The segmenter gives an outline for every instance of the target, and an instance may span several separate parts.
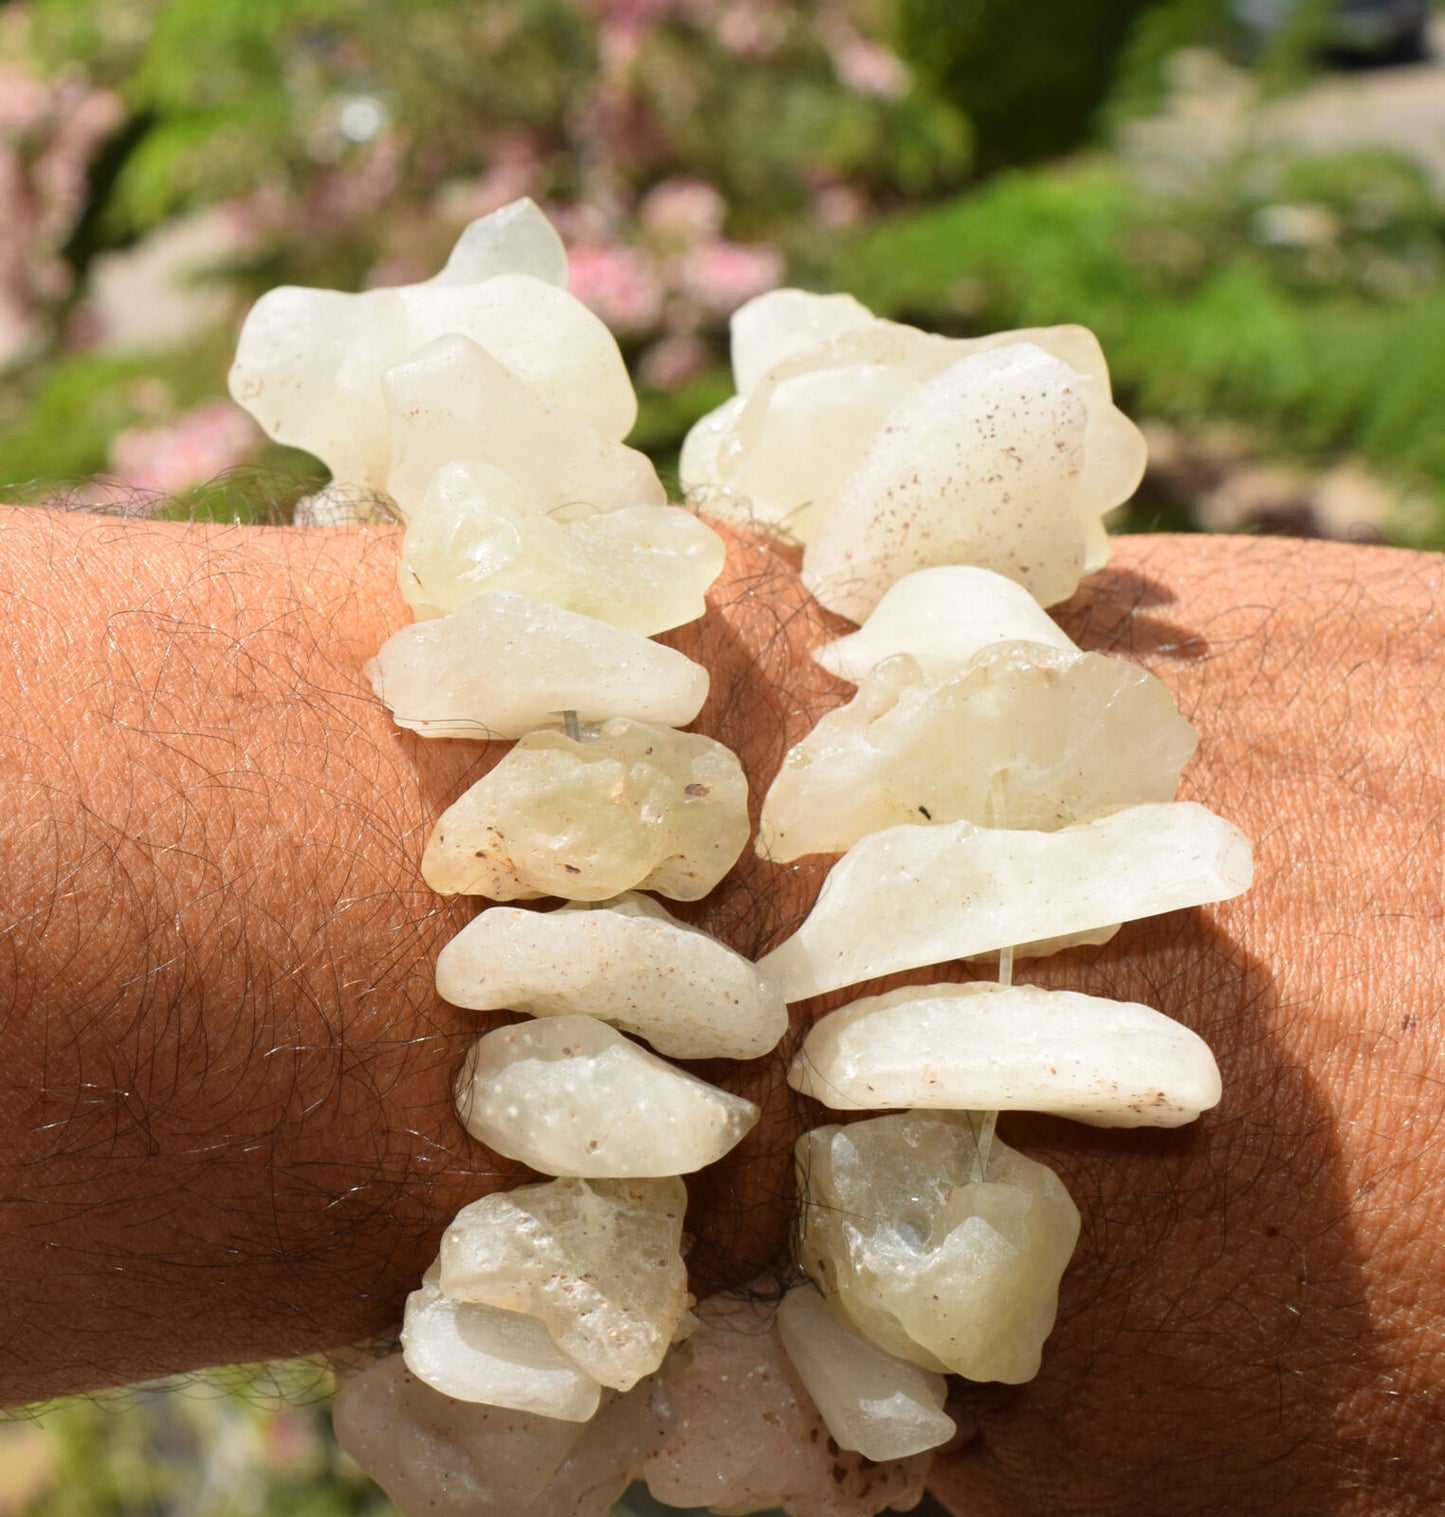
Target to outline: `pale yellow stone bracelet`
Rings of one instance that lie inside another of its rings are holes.
[[[992,1137],[998,1109],[1046,1110],[1113,1125],[1177,1125],[1219,1099],[1218,1070],[1199,1038],[1150,1008],[1010,984],[1014,958],[1106,938],[1122,919],[1225,898],[1248,886],[1249,845],[1219,817],[1172,799],[1194,737],[1158,680],[1118,660],[1079,652],[1043,613],[1108,553],[1101,516],[1134,490],[1143,461],[1138,433],[1113,406],[1098,344],[1076,327],[950,341],[877,320],[850,299],[780,291],[744,306],[732,327],[737,396],[694,428],[683,453],[684,485],[701,506],[805,541],[804,579],[819,601],[864,626],[816,655],[859,692],[790,753],[764,802],[759,851],[778,864],[807,853],[842,853],[807,921],[755,966],[636,891],[698,900],[731,868],[748,840],[745,779],[735,754],[684,731],[707,697],[707,671],[648,638],[698,616],[724,548],[691,511],[668,505],[650,463],[623,444],[636,404],[615,341],[566,290],[566,254],[537,209],[524,201],[469,227],[440,276],[400,291],[272,291],[243,330],[231,388],[273,436],[318,453],[335,481],[301,513],[310,522],[355,519],[347,501],[385,493],[408,523],[399,580],[418,621],[389,639],[368,672],[398,722],[426,736],[516,740],[509,754],[439,818],[421,865],[432,888],[503,902],[561,896],[560,910],[491,906],[442,951],[436,985],[454,1005],[527,1015],[478,1039],[457,1079],[458,1111],[474,1137],[556,1180],[482,1198],[459,1214],[407,1311],[402,1349],[345,1383],[337,1400],[338,1435],[404,1511],[599,1517],[638,1471],[661,1501],[735,1509],[781,1504],[795,1517],[851,1517],[917,1499],[931,1450],[951,1437],[942,1371],[1017,1382],[1036,1373],[1079,1216],[1056,1176]],[[788,1072],[798,1090],[838,1110],[905,1110],[803,1135],[798,1261],[810,1280],[773,1304],[712,1299],[693,1314],[682,1254],[686,1174],[723,1156],[757,1120],[757,1108],[659,1058],[762,1058],[787,1031],[786,1003],[909,968],[997,954],[1000,983],[932,984],[856,1001],[816,1023]]]

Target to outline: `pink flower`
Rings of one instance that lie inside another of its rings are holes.
[[[671,391],[677,389],[707,366],[710,356],[709,349],[700,338],[689,334],[674,334],[665,337],[653,345],[642,355],[638,365],[639,376],[646,384],[659,391]]]
[[[109,467],[133,489],[173,495],[204,481],[251,458],[263,439],[254,422],[228,400],[216,400],[196,407],[166,426],[130,427],[112,439]]]
[[[860,38],[852,38],[835,50],[834,61],[840,81],[853,90],[888,100],[899,99],[908,92],[912,83],[911,74],[902,60],[880,43]]]
[[[570,291],[616,332],[643,331],[655,326],[661,313],[663,288],[651,258],[639,250],[615,243],[581,245],[570,250]]]
[[[682,255],[675,263],[676,286],[685,294],[714,315],[728,315],[748,300],[778,286],[783,278],[784,265],[781,253],[768,243],[746,244],[719,241],[701,245]]]
[[[639,219],[644,236],[671,248],[683,248],[720,237],[728,209],[722,194],[712,185],[696,178],[678,176],[660,182],[645,195],[639,207]]]

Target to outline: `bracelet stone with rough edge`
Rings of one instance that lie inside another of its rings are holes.
[[[703,778],[708,741],[667,731],[695,717],[707,683],[639,636],[686,621],[721,562],[716,536],[666,499],[646,459],[622,445],[636,407],[611,336],[565,292],[566,253],[536,208],[522,202],[469,227],[438,278],[397,292],[282,291],[260,303],[242,338],[232,386],[273,434],[314,448],[333,468],[327,519],[382,488],[410,524],[399,578],[419,622],[388,642],[369,671],[399,721],[428,736],[520,738],[511,770],[439,821],[425,868],[439,888],[600,903],[596,910],[488,913],[442,953],[437,984],[462,1004],[541,1016],[480,1039],[457,1083],[462,1114],[492,1146],[561,1177],[465,1208],[407,1310],[403,1349],[341,1387],[337,1432],[406,1510],[600,1515],[638,1469],[660,1499],[738,1508],[782,1503],[793,1517],[861,1517],[921,1492],[929,1449],[950,1436],[938,1371],[1017,1381],[1035,1372],[1079,1219],[1057,1179],[950,1102],[1066,1111],[1085,1120],[1178,1123],[1218,1098],[1213,1059],[1194,1036],[1151,1010],[1065,993],[950,985],[860,1002],[822,1022],[793,1063],[793,1083],[840,1106],[941,1106],[804,1135],[800,1262],[814,1279],[773,1308],[717,1298],[692,1316],[684,1287],[681,1170],[711,1161],[756,1121],[756,1107],[671,1068],[607,1022],[678,1056],[760,1056],[785,1027],[784,1002],[895,967],[998,951],[1005,980],[1016,952],[1104,938],[1119,918],[1224,897],[1248,883],[1248,848],[1225,824],[1171,800],[1193,736],[1150,677],[1074,648],[1042,613],[1107,556],[1101,517],[1138,483],[1143,442],[1111,402],[1102,353],[1082,328],[1042,329],[959,343],[877,320],[851,299],[776,291],[734,317],[735,398],[693,430],[682,455],[688,491],[726,514],[760,517],[808,542],[803,579],[827,605],[868,624],[816,654],[860,694],[794,754],[765,806],[764,852],[846,851],[803,929],[754,969],[628,890],[637,885],[695,899],[727,871],[747,840],[745,781],[731,756]],[[928,753],[981,725],[991,733],[967,778],[930,771]],[[977,897],[958,932],[929,925],[964,889]],[[1102,914],[1100,881],[1123,870],[1131,887]],[[520,1485],[487,1468],[527,1463]],[[926,1150],[935,1190],[913,1163]]]

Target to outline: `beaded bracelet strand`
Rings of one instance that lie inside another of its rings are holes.
[[[666,497],[647,459],[623,445],[636,402],[611,334],[569,294],[561,241],[528,201],[468,227],[440,275],[418,286],[353,295],[284,288],[262,298],[242,330],[231,390],[273,436],[319,454],[334,481],[298,515],[314,524],[358,519],[348,502],[383,492],[407,522],[399,582],[417,620],[388,640],[367,671],[398,723],[427,737],[514,741],[508,754],[439,817],[420,865],[431,888],[507,902],[562,898],[560,909],[493,904],[446,945],[435,966],[438,993],[458,1006],[527,1017],[479,1037],[456,1080],[458,1114],[473,1137],[552,1178],[464,1207],[406,1310],[400,1350],[345,1381],[336,1400],[339,1439],[407,1513],[601,1516],[639,1472],[660,1501],[735,1510],[782,1504],[793,1517],[860,1517],[919,1498],[932,1451],[953,1435],[943,1374],[1019,1382],[1036,1374],[1080,1216],[1056,1175],[994,1136],[999,1109],[1047,1110],[1106,1125],[1179,1125],[1220,1099],[1218,1071],[1201,1039],[1151,1008],[1012,983],[1015,960],[1107,939],[1122,920],[1227,898],[1249,885],[1249,845],[1227,822],[1173,796],[1195,738],[1160,682],[1124,661],[1079,651],[1044,613],[1108,554],[1101,517],[1138,485],[1143,442],[1111,402],[1102,354],[1082,328],[1051,328],[959,342],[877,320],[850,298],[780,291],[745,305],[732,322],[736,396],[692,429],[682,456],[683,486],[703,509],[805,542],[803,581],[822,605],[862,625],[814,656],[858,692],[789,753],[763,804],[757,850],[779,867],[806,854],[841,854],[804,924],[756,964],[674,918],[652,897],[700,900],[729,872],[749,840],[746,777],[730,749],[684,728],[707,697],[707,670],[649,638],[697,617],[725,554],[716,532]],[[854,1001],[814,1023],[787,1072],[794,1088],[836,1110],[895,1113],[809,1130],[799,1141],[798,1284],[779,1303],[715,1297],[693,1310],[684,1258],[685,1175],[718,1160],[758,1121],[757,1107],[670,1064],[669,1059],[766,1057],[788,1029],[787,1005],[907,969],[996,956],[997,982],[919,984]]]

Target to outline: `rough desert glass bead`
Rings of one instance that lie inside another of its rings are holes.
[[[644,1464],[642,1473],[654,1498],[672,1507],[708,1506],[721,1511],[754,1512],[783,1505],[790,1517],[871,1517],[885,1508],[908,1511],[921,1498],[931,1456],[926,1453],[882,1463],[837,1447],[788,1359],[777,1330],[775,1307],[769,1299],[740,1299],[719,1295],[701,1304],[698,1329],[662,1371],[676,1418],[668,1438]]]
[[[562,1179],[489,1195],[461,1209],[442,1237],[439,1283],[448,1297],[523,1313],[539,1321],[562,1351],[602,1385],[625,1391],[658,1368],[691,1303],[680,1246],[687,1193],[681,1178],[610,1180]]]
[[[665,505],[666,494],[648,457],[596,429],[574,411],[554,405],[483,347],[454,332],[437,338],[388,367],[382,378],[389,460],[384,478],[385,488],[404,516],[417,509],[436,470],[453,461],[475,460],[489,464],[518,483],[532,508],[562,519],[641,504]]]
[[[569,710],[588,723],[619,715],[668,726],[690,723],[701,708],[710,684],[706,668],[651,640],[530,597],[505,591],[484,591],[446,616],[413,624],[394,633],[364,669],[377,696],[389,707],[396,722],[426,737],[517,739],[538,726],[560,722]]]
[[[928,678],[907,653],[889,658],[864,677],[853,700],[826,715],[787,755],[763,802],[758,839],[759,854],[783,863],[809,853],[842,852],[869,833],[905,823],[969,821],[988,827],[1053,831],[1125,806],[1174,800],[1183,766],[1196,748],[1196,734],[1161,681],[1134,663],[1096,653],[1066,652],[1025,641],[985,647],[966,667],[940,679]]]
[[[1193,1030],[1145,1005],[1025,985],[1002,986],[988,982],[909,987],[849,1004],[815,1022],[789,1070],[789,1084],[835,1110],[916,1108],[1045,1111],[1099,1126],[1177,1126],[1190,1122],[1221,1099],[1221,1077],[1209,1047]]]
[[[1112,923],[1231,898],[1248,888],[1253,873],[1250,843],[1237,828],[1195,802],[1128,807],[1109,816],[1053,832],[981,829],[968,822],[893,827],[857,842],[830,871],[812,911],[795,934],[759,961],[759,969],[789,1002],[901,970],[1089,932]]]
[[[816,649],[812,657],[837,677],[859,684],[882,660],[902,653],[913,657],[927,679],[942,680],[966,666],[983,650],[998,643],[1027,642],[1067,652],[1079,651],[1024,587],[992,571],[967,565],[946,565],[914,571],[891,586],[858,631]]]
[[[716,1161],[733,1148],[756,1123],[761,1112],[753,1103],[704,1082],[653,1055],[603,1023],[584,1016],[564,1016],[498,1029],[482,1037],[471,1049],[455,1084],[457,1111],[469,1133],[495,1151],[548,1175],[613,1178],[658,1177],[690,1173]]]
[[[515,480],[486,463],[461,461],[445,465],[434,475],[422,503],[409,518],[398,575],[399,586],[418,620],[452,612],[482,590],[499,589],[523,594],[646,636],[692,621],[704,613],[704,594],[723,567],[725,547],[715,532],[685,508],[661,505],[624,506],[612,512],[559,521],[536,508]]]
[[[391,1354],[341,1381],[333,1414],[338,1443],[387,1494],[405,1517],[606,1517],[642,1459],[663,1440],[673,1421],[666,1391],[660,1377],[644,1382],[625,1395],[604,1392],[598,1412],[588,1422],[578,1423],[455,1399],[435,1390],[408,1370],[401,1354]]]
[[[800,1261],[834,1308],[867,1339],[903,1359],[936,1371],[953,1371],[975,1380],[1021,1383],[1035,1376],[1056,1313],[1058,1285],[1080,1231],[1079,1213],[1055,1174],[993,1138],[981,1180],[975,1177],[977,1144],[967,1114],[914,1112],[811,1130],[796,1145],[802,1207]]]
[[[599,1407],[600,1385],[559,1349],[540,1322],[519,1313],[452,1300],[440,1288],[438,1267],[435,1263],[423,1278],[422,1286],[407,1297],[401,1336],[402,1351],[408,1368],[433,1388],[459,1400],[483,1403],[575,1422],[587,1421]]]
[[[230,378],[231,393],[274,439],[322,457],[339,483],[348,487],[383,489],[389,468],[391,440],[381,378],[391,366],[443,334],[458,334],[482,347],[547,405],[573,414],[606,438],[621,439],[637,416],[635,397],[615,340],[602,322],[565,290],[565,259],[556,236],[531,202],[519,202],[466,229],[441,274],[414,285],[352,294],[287,286],[272,290],[256,303],[243,325]]]
[[[789,1025],[784,1002],[749,961],[704,932],[678,922],[650,897],[630,893],[592,908],[567,906],[548,914],[500,905],[479,915],[443,948],[436,963],[437,992],[454,1005],[481,1010],[508,1009],[534,1016],[588,1014],[647,1040],[660,1053],[674,1058],[759,1058],[774,1048]]]
[[[838,1444],[876,1461],[903,1458],[938,1446],[952,1437],[957,1425],[942,1411],[948,1387],[943,1376],[896,1357],[864,1339],[830,1311],[820,1294],[809,1284],[791,1289],[780,1304],[777,1326],[790,1361]]]
[[[678,899],[693,900],[706,895],[735,862],[747,842],[746,779],[733,752],[709,738],[618,718],[584,730],[580,740],[552,730],[532,731],[440,817],[422,858],[422,876],[440,894],[479,894],[498,901],[555,894],[570,900],[602,900],[638,886]]]

